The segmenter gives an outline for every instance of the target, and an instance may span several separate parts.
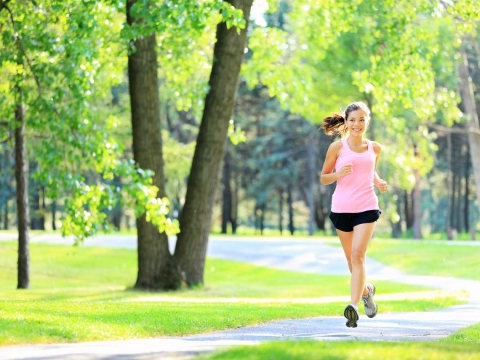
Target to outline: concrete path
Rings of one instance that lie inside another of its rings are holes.
[[[180,338],[166,338],[57,345],[0,347],[0,360],[19,359],[149,359],[153,358],[172,359],[183,359],[221,347],[243,344],[250,345],[267,340],[292,339],[346,340],[435,340],[449,335],[462,328],[480,321],[480,282],[476,281],[430,276],[419,276],[407,275],[367,258],[367,268],[369,272],[369,279],[384,280],[427,286],[438,289],[453,291],[466,290],[470,296],[468,304],[434,312],[381,314],[381,303],[379,315],[374,320],[361,315],[358,329],[346,329],[344,317],[322,317],[310,319],[276,321],[261,325],[242,328],[233,330]],[[348,271],[341,247],[330,246],[327,242],[308,239],[291,240],[287,239],[263,240],[259,238],[225,239],[215,237],[209,242],[208,256],[237,260],[275,268],[322,274],[348,275]],[[136,248],[136,241],[134,236],[102,236],[97,238],[85,240],[85,246],[100,246]],[[72,241],[53,236],[42,236],[33,237],[31,242],[71,243]],[[174,239],[171,239],[171,249],[174,245]]]

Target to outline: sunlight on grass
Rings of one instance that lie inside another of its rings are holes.
[[[38,299],[107,300],[132,298],[152,295],[152,293],[128,289],[134,284],[136,274],[136,251],[128,249],[115,249],[96,247],[79,247],[42,244],[31,244],[31,290],[23,292],[16,291],[16,244],[12,242],[0,242],[0,267],[5,270],[0,273],[0,295],[2,299]],[[349,293],[349,276],[321,275],[279,270],[233,261],[209,258],[206,263],[205,278],[205,286],[193,290],[185,288],[176,292],[154,293],[164,297],[255,297],[281,298],[339,296]],[[431,290],[425,287],[378,281],[377,286],[385,294]]]
[[[15,290],[16,268],[16,243],[1,241],[0,246],[0,300],[0,344],[67,342],[137,338],[157,336],[195,334],[217,330],[230,329],[277,319],[341,315],[345,302],[315,303],[300,303],[301,299],[349,294],[349,276],[327,276],[278,270],[231,261],[208,258],[205,275],[206,285],[194,290],[186,289],[176,292],[153,292],[137,291],[130,288],[136,277],[136,250],[90,247],[78,247],[31,243],[31,290],[23,291]],[[465,302],[455,297],[446,296],[439,298],[411,300],[407,301],[389,300],[382,301],[381,312],[434,310]],[[378,281],[377,286],[382,289],[382,294],[430,290],[423,287]],[[266,303],[249,303],[247,299],[269,299]],[[141,301],[152,296],[162,297],[163,301]],[[207,302],[212,298],[223,298],[226,302],[220,303]],[[196,303],[182,302],[181,299],[207,300]],[[286,299],[291,299],[292,303],[284,303]],[[244,298],[245,302],[233,302]]]
[[[336,341],[332,342],[310,341],[283,341],[279,342],[271,342],[259,345],[235,347],[228,350],[222,350],[210,355],[198,357],[198,360],[291,360],[331,359],[346,359],[350,360],[365,359],[411,359],[434,360],[455,360],[478,359],[480,355],[480,345],[467,345],[432,342],[354,342]]]
[[[480,246],[474,246],[458,245],[453,242],[445,242],[445,244],[430,244],[426,241],[404,240],[384,240],[374,239],[369,247],[368,256],[410,274],[431,275],[464,278],[480,280]]]
[[[278,319],[295,319],[320,316],[341,316],[345,303],[312,304],[288,304],[270,303],[262,304],[228,303],[221,304],[203,303],[178,303],[174,302],[140,303],[120,301],[83,301],[85,302],[29,300],[30,301],[0,301],[0,345],[30,343],[92,341],[135,338],[142,338],[154,336],[175,336],[208,332],[216,330],[231,329]],[[382,313],[394,311],[418,311],[433,310],[458,304],[457,298],[442,298],[429,300],[395,301],[382,302]],[[338,318],[343,324],[344,318]]]
[[[444,342],[459,343],[476,344],[480,344],[480,323],[476,324],[468,327],[461,330],[450,336],[440,341]]]

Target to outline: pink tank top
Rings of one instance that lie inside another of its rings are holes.
[[[335,171],[339,171],[346,163],[353,163],[353,173],[341,178],[337,180],[336,188],[332,196],[332,206],[331,211],[338,213],[357,213],[370,210],[379,210],[378,199],[374,191],[374,176],[376,156],[371,140],[367,140],[368,151],[361,153],[357,153],[351,150],[346,139],[341,139],[342,143],[342,149],[335,163]]]

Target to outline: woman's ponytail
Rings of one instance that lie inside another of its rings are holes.
[[[338,113],[335,113],[331,116],[327,117],[323,119],[323,123],[319,129],[324,129],[325,133],[328,135],[343,134],[346,130],[345,124],[345,120],[344,116]]]

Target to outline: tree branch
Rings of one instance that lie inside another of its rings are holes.
[[[5,8],[10,1],[11,0],[6,0],[4,1],[0,1],[0,11],[4,10],[2,9]]]
[[[4,3],[3,6],[9,12],[12,25],[16,33],[17,33],[16,38],[16,42],[21,53],[22,53],[26,60],[29,68],[34,78],[37,88],[39,95],[42,95],[42,89],[40,83],[40,82],[34,70],[30,60],[27,55],[25,49],[24,49],[21,41],[17,31],[15,28],[15,23],[13,13],[6,3]]]
[[[480,129],[479,129],[472,127],[466,127],[462,129],[460,128],[453,128],[435,124],[429,124],[428,126],[436,130],[442,131],[446,133],[453,133],[466,134],[473,133],[479,135],[480,135]]]

